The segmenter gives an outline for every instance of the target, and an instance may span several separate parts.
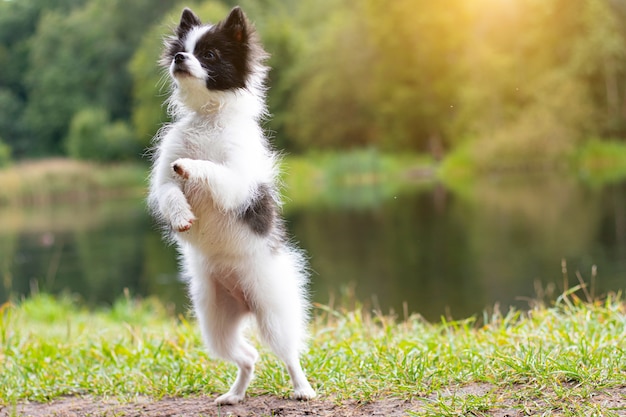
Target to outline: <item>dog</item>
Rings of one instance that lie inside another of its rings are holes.
[[[265,102],[266,54],[253,26],[239,7],[235,7],[223,21],[213,25],[205,24],[189,9],[184,9],[173,36],[166,38],[161,64],[171,76],[173,89],[167,104],[173,122],[163,127],[155,137],[148,201],[152,213],[168,230],[180,253],[182,274],[188,282],[190,298],[206,345],[215,355],[238,365],[237,377],[229,391],[215,399],[217,405],[233,404],[243,401],[259,354],[246,340],[243,333],[249,316],[255,319],[261,338],[285,364],[294,388],[293,398],[310,400],[316,395],[300,365],[300,355],[306,343],[309,306],[306,291],[308,276],[304,253],[287,239],[283,220],[280,215],[281,202],[277,187],[278,155],[271,147],[260,123],[267,114]]]

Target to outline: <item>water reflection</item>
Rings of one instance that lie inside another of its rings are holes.
[[[568,260],[570,284],[577,284],[576,270],[587,280],[593,263],[599,266],[598,292],[625,288],[626,250],[625,184],[598,189],[587,187],[572,179],[543,176],[483,182],[465,190],[451,192],[437,185],[389,192],[372,186],[336,190],[339,203],[333,205],[333,198],[326,196],[323,203],[305,207],[287,207],[287,220],[292,233],[309,255],[313,274],[312,288],[315,302],[353,303],[354,297],[369,306],[402,313],[404,301],[410,312],[418,312],[433,321],[446,314],[458,318],[479,313],[498,302],[504,308],[509,305],[526,306],[518,297],[534,297],[534,281],[562,288],[561,258]],[[26,211],[7,208],[0,211],[0,299],[29,293],[33,286],[52,292],[68,291],[80,294],[88,304],[109,303],[121,295],[125,287],[136,295],[155,295],[184,312],[188,304],[183,286],[177,279],[176,255],[173,248],[164,246],[140,199],[81,206],[40,208]]]
[[[177,279],[174,249],[164,247],[145,210],[143,202],[139,199],[102,202],[96,205],[91,204],[67,206],[42,207],[25,211],[8,208],[0,212],[0,271],[4,282],[0,290],[0,298],[5,299],[12,295],[28,294],[33,288],[54,293],[65,291],[78,294],[88,303],[92,305],[111,302],[120,296],[125,288],[138,295],[153,294],[183,305],[184,295]]]

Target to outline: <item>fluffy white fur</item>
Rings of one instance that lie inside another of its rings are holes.
[[[193,55],[194,45],[208,25],[192,29],[185,39],[185,57],[190,73],[174,74],[174,62],[169,70],[176,85],[169,105],[175,121],[157,134],[155,157],[150,180],[149,203],[153,212],[166,225],[171,227],[173,238],[179,248],[184,276],[189,280],[189,292],[204,340],[213,353],[236,364],[238,368],[237,378],[228,392],[216,399],[216,404],[232,404],[242,401],[252,377],[258,353],[243,337],[247,317],[254,317],[262,338],[284,362],[293,382],[295,399],[310,399],[316,396],[300,365],[299,355],[305,343],[308,306],[305,291],[307,275],[301,251],[281,239],[277,242],[274,234],[259,235],[242,221],[240,215],[255,199],[259,184],[275,184],[277,174],[276,157],[268,146],[259,122],[265,111],[263,81],[266,69],[258,67],[247,81],[248,88],[225,91],[210,91],[205,86],[206,73]]]

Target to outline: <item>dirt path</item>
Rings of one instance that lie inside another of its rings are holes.
[[[454,410],[454,415],[460,415],[500,417],[519,417],[541,414],[548,410],[551,416],[561,416],[570,415],[583,404],[587,406],[611,411],[612,415],[626,416],[626,387],[612,388],[595,393],[586,398],[561,399],[561,404],[555,406],[553,402],[535,398],[520,399],[488,384],[471,384],[451,391],[437,393],[430,398],[410,401],[399,399],[382,399],[371,402],[361,403],[354,401],[333,401],[329,399],[318,399],[308,402],[300,402],[272,396],[247,397],[244,403],[233,406],[216,407],[211,397],[164,398],[157,400],[149,398],[139,398],[131,402],[120,402],[114,399],[107,399],[88,397],[65,397],[46,404],[34,403],[23,403],[10,407],[0,407],[0,417],[26,416],[39,417],[47,416],[70,417],[172,417],[193,416],[216,417],[267,417],[271,416],[290,417],[312,416],[333,417],[405,417],[411,412],[418,414],[435,415],[428,412],[428,404],[430,400],[450,398],[459,398],[468,395],[480,396],[490,393],[497,398],[497,406],[490,409]]]
[[[254,417],[279,416],[283,417],[318,416],[332,417],[349,416],[373,416],[398,417],[406,415],[406,410],[411,408],[411,403],[400,400],[387,400],[364,404],[349,402],[338,405],[330,401],[318,400],[307,402],[300,402],[268,396],[247,398],[244,403],[238,405],[218,407],[214,405],[211,398],[204,397],[184,398],[167,398],[156,400],[147,399],[129,403],[121,403],[111,400],[72,397],[60,399],[48,404],[19,404],[15,410],[18,416],[40,417],[44,416],[83,417],[109,417],[130,416],[153,417],[212,416]],[[0,417],[12,417],[12,408],[0,409]]]

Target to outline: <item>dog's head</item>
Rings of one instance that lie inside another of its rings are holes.
[[[266,57],[253,27],[239,7],[235,7],[224,20],[214,25],[202,24],[200,18],[187,8],[183,10],[179,24],[175,30],[175,35],[166,39],[164,52],[160,63],[168,69],[178,88],[184,93],[182,99],[195,97],[195,101],[208,92],[250,89],[251,84],[262,82],[265,72],[263,62]],[[194,107],[200,103],[185,103]]]

